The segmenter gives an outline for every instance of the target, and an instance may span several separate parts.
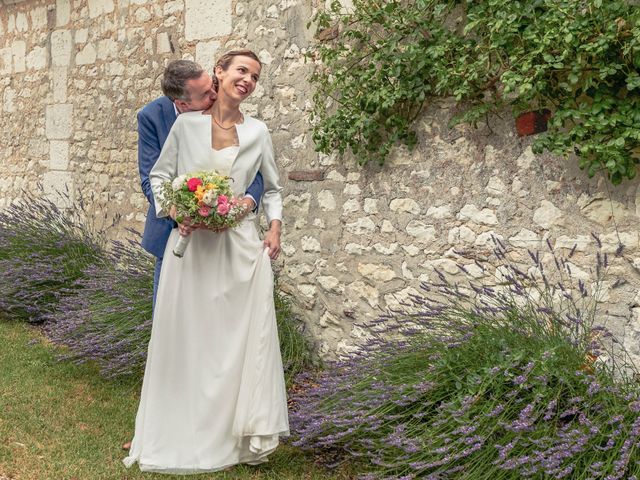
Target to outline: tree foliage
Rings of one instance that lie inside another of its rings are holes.
[[[550,109],[552,113],[547,132],[534,140],[534,152],[546,151],[565,156],[575,154],[581,167],[591,176],[603,169],[614,184],[635,176],[640,149],[640,9],[623,0],[355,0],[353,8],[346,11],[337,0],[314,17],[322,36],[335,38],[319,43],[311,54],[319,65],[310,78],[315,87],[313,118],[315,147],[325,153],[351,151],[361,164],[371,161],[384,162],[393,146],[400,142],[412,148],[416,142],[415,121],[425,106],[439,97],[454,97],[463,112],[452,119],[452,123],[464,122],[474,125],[488,114],[510,107],[515,114],[530,110]]]

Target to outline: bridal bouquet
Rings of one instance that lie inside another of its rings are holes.
[[[214,171],[207,171],[181,175],[169,182],[165,182],[162,187],[162,207],[168,211],[174,205],[176,209],[176,221],[181,224],[188,216],[193,224],[201,224],[213,229],[232,228],[238,225],[244,209],[233,195],[230,185],[230,177],[223,176]],[[182,258],[191,236],[180,237],[173,251],[174,255]]]

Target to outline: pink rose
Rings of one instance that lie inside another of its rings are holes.
[[[188,190],[192,192],[196,191],[198,186],[202,185],[202,181],[198,178],[195,177],[191,178],[187,181]]]
[[[228,215],[226,214],[230,211],[231,207],[228,203],[219,203],[217,207],[217,213],[220,215]]]
[[[199,215],[206,217],[210,215],[211,213],[211,207],[207,206],[208,205],[204,205],[200,207],[198,211]]]
[[[227,204],[228,202],[228,197],[222,194],[218,196],[218,205],[223,204]]]

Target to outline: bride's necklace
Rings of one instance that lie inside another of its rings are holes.
[[[224,130],[229,130],[235,127],[237,123],[239,123],[243,121],[243,116],[241,112],[240,114],[240,119],[237,121],[233,122],[231,126],[227,127],[225,127],[217,120],[213,111],[211,113],[213,120],[218,127]]]

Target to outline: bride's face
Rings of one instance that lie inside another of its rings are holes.
[[[242,56],[234,56],[226,70],[219,66],[216,69],[216,75],[219,81],[219,95],[223,94],[240,103],[250,95],[254,91],[260,76],[261,68],[260,63],[250,57]]]

